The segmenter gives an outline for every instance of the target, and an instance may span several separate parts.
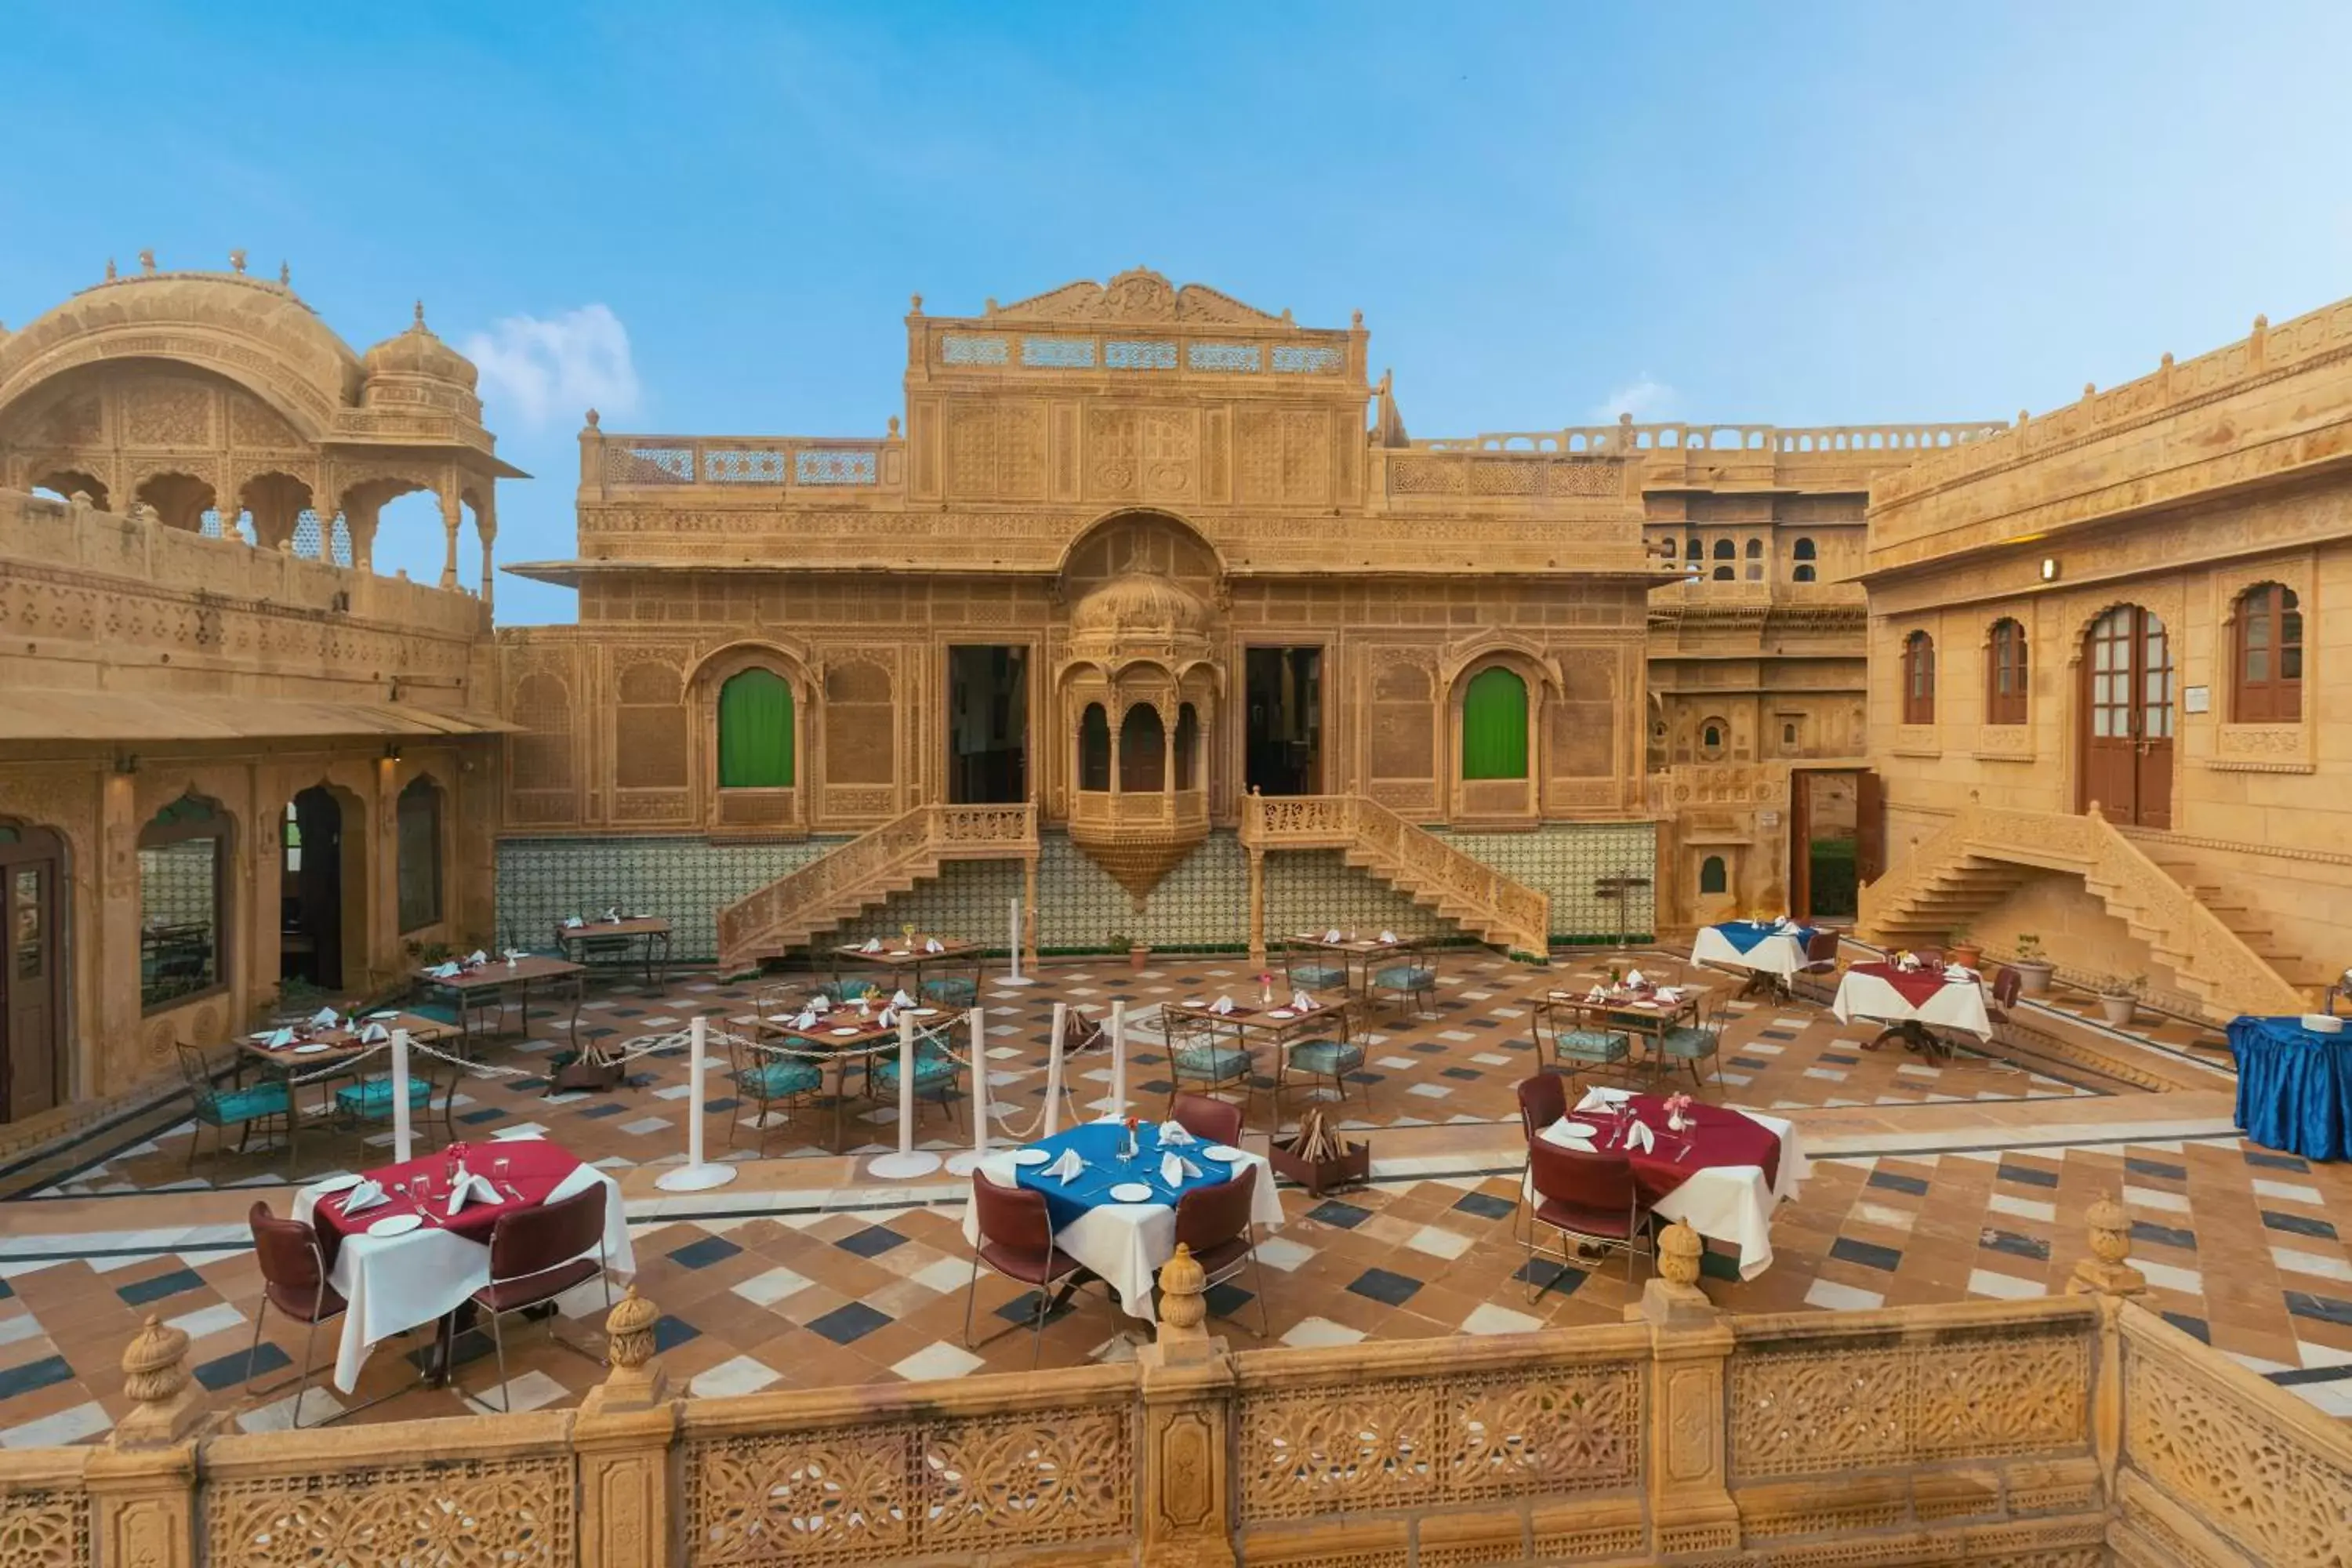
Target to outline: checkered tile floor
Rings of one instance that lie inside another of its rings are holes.
[[[1748,1283],[1711,1252],[1707,1288],[1728,1310],[1763,1311],[2027,1296],[2060,1289],[2084,1246],[2083,1212],[2095,1197],[2119,1190],[2137,1220],[2135,1260],[2172,1320],[2332,1413],[2352,1416],[2352,1256],[2329,1216],[2352,1204],[2352,1173],[2243,1146],[2234,1137],[2140,1138],[2130,1121],[2048,1142],[2015,1127],[1976,1133],[1962,1102],[1996,1100],[2058,1126],[2103,1088],[2072,1085],[1976,1057],[1934,1068],[1892,1051],[1860,1051],[1856,1031],[1802,1004],[1740,1009],[1725,1051],[1723,1099],[1803,1117],[1810,1107],[1876,1106],[1885,1123],[1954,1130],[1897,1154],[1843,1145],[1776,1219],[1774,1266]],[[1486,1153],[1320,1201],[1284,1189],[1285,1224],[1262,1242],[1263,1288],[1247,1277],[1213,1294],[1218,1328],[1236,1343],[1329,1344],[1615,1320],[1636,1293],[1621,1263],[1529,1271],[1517,1232],[1509,1129],[1486,1138],[1475,1126],[1512,1119],[1512,1084],[1532,1068],[1528,1005],[1563,975],[1457,956],[1431,1016],[1381,1022],[1367,1065],[1370,1123],[1377,1129],[1453,1122]],[[1024,1329],[970,1352],[962,1342],[971,1267],[951,1189],[933,1187],[938,1201],[825,1207],[826,1194],[777,1191],[769,1213],[633,1209],[639,1288],[665,1311],[658,1337],[672,1381],[705,1394],[948,1376],[1026,1366],[1033,1348]],[[188,1331],[198,1379],[247,1428],[285,1425],[288,1398],[241,1396],[259,1291],[251,1251],[205,1226],[172,1227],[200,1194],[168,1193],[185,1165],[179,1133],[114,1152],[19,1209],[77,1227],[28,1244],[0,1239],[0,1446],[72,1442],[101,1435],[123,1408],[119,1355],[148,1313]],[[537,1122],[582,1155],[614,1165],[652,1162],[676,1148],[680,1062],[653,1058],[635,1089],[556,1104],[510,1082],[468,1085],[473,1128]],[[1053,968],[1030,994],[1004,994],[994,1097],[1018,1120],[1043,1091],[1035,1066],[1052,1000],[1156,1002],[1246,984],[1246,970],[1207,961],[1139,975],[1081,965]],[[571,1403],[602,1374],[594,1361],[551,1342],[547,1324],[508,1324],[507,1394],[517,1409]],[[1144,1331],[1090,1288],[1046,1325],[1038,1352],[1047,1366],[1130,1355]],[[498,1382],[487,1338],[462,1339],[457,1389],[404,1392],[359,1419],[416,1417],[476,1408]],[[689,980],[661,999],[618,991],[604,998],[616,1033],[658,1028],[693,1005],[740,1006],[745,994]],[[395,1391],[414,1377],[424,1334],[378,1346],[354,1400]],[[1026,1292],[985,1276],[971,1306],[981,1331],[1017,1329]],[[279,1187],[289,1172],[267,1152],[196,1165],[221,1184]],[[558,1332],[597,1344],[604,1300],[593,1285],[568,1299]],[[303,1345],[273,1313],[257,1365],[265,1379],[285,1376]],[[318,1166],[367,1163],[374,1152],[355,1137],[321,1150]],[[2148,1128],[2166,1122],[2165,1096],[2141,1095]],[[1156,1090],[1145,1046],[1134,1071],[1139,1095]],[[861,1141],[879,1147],[889,1122],[866,1114]],[[925,1134],[961,1141],[961,1129],[935,1118]],[[313,1390],[310,1415],[342,1402]]]

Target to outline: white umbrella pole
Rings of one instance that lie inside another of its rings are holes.
[[[391,1046],[391,1071],[392,1115],[395,1160],[403,1164],[413,1158],[413,1139],[409,1099],[409,1057],[410,1042],[408,1030],[394,1029]]]
[[[1125,1005],[1122,998],[1112,1002],[1109,1027],[1109,1047],[1111,1054],[1110,1096],[1112,1103],[1109,1121],[1123,1121],[1128,1112],[1126,1025]]]
[[[1046,1103],[1044,1114],[1043,1136],[1051,1137],[1059,1131],[1064,1059],[1064,1034],[1067,1004],[1057,1000],[1053,1006],[1046,1088]]]
[[[897,1020],[899,1037],[898,1147],[895,1152],[874,1158],[869,1167],[873,1174],[887,1179],[913,1179],[939,1170],[941,1161],[937,1154],[914,1149],[916,1058],[913,1020],[908,1011],[901,1010]]]
[[[1024,976],[1021,968],[1024,936],[1023,900],[1017,894],[1010,900],[1010,967],[1008,974],[999,980],[998,984],[1019,987],[1034,984],[1034,977]]]
[[[988,1079],[984,1041],[983,1011],[976,1005],[970,1013],[970,1057],[972,1083],[971,1104],[974,1140],[972,1150],[949,1157],[946,1167],[951,1174],[968,1174],[978,1169],[990,1151],[990,1117],[992,1095]]]
[[[656,1185],[667,1191],[701,1191],[723,1185],[734,1180],[738,1170],[731,1164],[708,1163],[705,1158],[705,1120],[707,1073],[709,1065],[708,1016],[698,1013],[690,1021],[690,1082],[688,1163],[665,1173],[656,1179]]]

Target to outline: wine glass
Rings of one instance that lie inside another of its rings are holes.
[[[510,1160],[503,1155],[494,1160],[493,1168],[494,1181],[499,1187],[509,1193],[514,1192],[509,1180],[510,1169]]]
[[[429,1205],[434,1194],[434,1179],[429,1173],[420,1173],[412,1179],[411,1186],[420,1211]]]

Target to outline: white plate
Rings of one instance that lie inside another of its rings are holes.
[[[1293,1009],[1287,1008],[1276,1008],[1267,1013],[1269,1017],[1278,1019],[1288,1019],[1297,1016]]]
[[[366,1234],[372,1237],[394,1237],[409,1233],[421,1227],[424,1223],[422,1216],[415,1213],[404,1213],[383,1216],[367,1226]]]
[[[1139,1183],[1123,1183],[1113,1185],[1109,1190],[1109,1195],[1114,1201],[1123,1204],[1138,1204],[1154,1201],[1153,1189],[1147,1184]]]
[[[322,1195],[346,1191],[360,1184],[363,1178],[357,1173],[345,1173],[312,1184],[311,1190]]]
[[[834,1027],[828,1032],[835,1037],[852,1037],[860,1032],[857,1028],[851,1027]]]
[[[926,1006],[908,1009],[909,1016],[920,1017],[938,1016],[939,1008]]]
[[[250,1035],[248,1038],[254,1041],[266,1044],[273,1037],[275,1030],[262,1030]]]
[[[1187,1007],[1201,1007],[1206,1005],[1205,1000],[1198,998],[1190,998],[1183,1001],[1179,1005]]]
[[[1238,1148],[1220,1144],[1209,1146],[1202,1151],[1207,1157],[1229,1163],[1239,1162],[1246,1158],[1245,1152]]]
[[[1042,1166],[1049,1163],[1053,1157],[1049,1152],[1033,1148],[1023,1148],[1013,1152],[1013,1161],[1017,1166],[1029,1167]]]
[[[398,1010],[387,1010],[372,1013],[364,1016],[370,1021],[395,1019],[401,1016]]]
[[[327,1052],[336,1047],[328,1043],[313,1042],[294,1047],[291,1054],[299,1055],[313,1055]]]
[[[891,957],[910,957],[914,955],[911,950],[904,949],[898,950],[888,950],[885,955]]]

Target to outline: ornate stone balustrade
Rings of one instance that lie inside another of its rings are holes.
[[[1538,954],[1548,952],[1550,928],[1550,897],[1509,877],[1388,808],[1362,795],[1269,797],[1246,795],[1238,835],[1253,858],[1253,952],[1263,952],[1263,911],[1257,868],[1265,851],[1335,848],[1349,852],[1418,900],[1433,903],[1463,925],[1521,952]]]
[[[1846,458],[1857,455],[1886,455],[1905,459],[1925,451],[1947,449],[1999,434],[2008,427],[2000,422],[1783,427],[1768,425],[1706,426],[1678,423],[1636,424],[1629,420],[1616,425],[1572,426],[1549,431],[1483,433],[1469,438],[1438,438],[1410,443],[1412,449],[1627,454],[1679,453],[1780,460],[1816,456]]]
[[[654,436],[608,434],[593,425],[582,433],[582,484],[583,492],[598,496],[696,487],[815,492],[832,501],[847,493],[903,494],[906,447],[893,418],[890,436],[883,439]]]
[[[2352,1550],[2352,1438],[2343,1426],[2136,1305],[2126,1211],[2106,1199],[2090,1207],[2092,1252],[2059,1299],[1747,1318],[1719,1315],[1697,1288],[1698,1240],[1678,1226],[1662,1238],[1660,1272],[1624,1324],[1503,1336],[1233,1353],[1204,1332],[1202,1270],[1182,1248],[1162,1271],[1162,1330],[1134,1363],[937,1384],[674,1399],[651,1349],[657,1308],[631,1291],[607,1322],[613,1372],[578,1410],[236,1436],[211,1427],[186,1368],[187,1336],[151,1321],[123,1357],[130,1409],[106,1447],[0,1452],[0,1563],[8,1568],[167,1568],[501,1563],[526,1568],[741,1568],[774,1564],[1317,1564],[1736,1562],[1759,1568],[1968,1563],[2051,1568],[2340,1568]]]

